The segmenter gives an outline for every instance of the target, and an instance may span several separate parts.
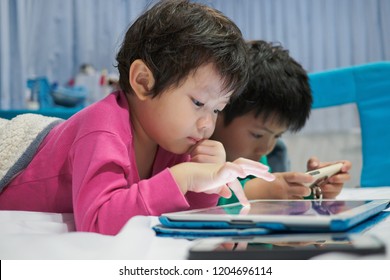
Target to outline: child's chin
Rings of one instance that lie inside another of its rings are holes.
[[[180,147],[174,146],[176,147],[169,147],[164,149],[174,154],[180,155],[189,153],[190,149],[191,151],[192,146],[184,147]]]

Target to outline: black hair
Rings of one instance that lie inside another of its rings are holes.
[[[240,97],[230,102],[225,108],[223,112],[224,118],[224,124],[227,125],[235,118],[251,112],[257,117],[260,115],[266,119],[270,117],[276,118],[276,121],[287,126],[287,128],[293,132],[299,131],[305,124],[310,115],[312,100],[312,96],[307,73],[300,64],[293,59],[289,54],[288,50],[283,49],[280,45],[259,40],[260,41],[250,41],[247,43],[249,47],[250,71],[250,77],[247,85]]]
[[[129,83],[129,73],[130,65],[137,59],[141,59],[149,68],[153,74],[155,81],[154,86],[150,93],[154,98],[170,87],[177,86],[190,74],[203,65],[211,62],[222,79],[225,92],[233,91],[233,97],[241,92],[248,80],[249,72],[247,47],[240,30],[231,20],[215,9],[198,3],[191,3],[186,0],[164,0],[159,2],[139,17],[128,29],[121,47],[116,58],[120,76],[119,81],[121,89],[127,93],[133,92]]]

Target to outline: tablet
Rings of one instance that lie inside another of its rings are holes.
[[[254,200],[250,201],[250,207],[244,207],[239,203],[219,206],[195,210],[184,211],[164,214],[159,217],[160,223],[167,227],[180,228],[263,228],[275,231],[328,231],[333,232],[340,231],[344,231],[380,212],[388,206],[390,200],[386,199],[368,200],[328,200]]]
[[[357,234],[346,234],[336,233],[320,234],[317,233],[313,234],[291,234],[264,236],[231,238],[211,238],[198,241],[191,247],[187,258],[194,260],[210,260],[214,259],[223,260],[233,259],[248,260],[298,260],[309,259],[322,254],[331,252],[346,253],[357,255],[370,255],[374,254],[383,259],[386,250],[384,243],[374,236]]]

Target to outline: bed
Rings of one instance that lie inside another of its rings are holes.
[[[0,211],[0,260],[31,259],[77,260],[81,259],[96,260],[102,259],[107,260],[125,260],[181,260],[186,259],[188,248],[193,244],[190,240],[161,237],[155,236],[152,226],[158,223],[157,217],[151,217],[139,216],[131,218],[117,236],[110,236],[94,233],[76,232],[72,214],[43,213],[37,212],[11,211]],[[390,198],[390,187],[374,188],[344,189],[340,195],[339,199],[347,199]],[[387,218],[366,231],[362,234],[372,234],[380,238],[387,244],[387,248],[390,248],[390,218]],[[329,258],[352,259],[358,258],[356,256],[340,254],[326,254],[316,258],[325,259]],[[385,259],[390,259],[389,249]]]

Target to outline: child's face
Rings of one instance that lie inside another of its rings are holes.
[[[229,100],[231,93],[222,92],[223,86],[221,78],[214,69],[213,65],[209,64],[204,66],[199,67],[195,73],[189,75],[185,81],[177,87],[169,89],[158,96],[143,103],[142,114],[142,125],[145,132],[150,138],[164,149],[177,154],[181,154],[185,153],[200,140],[210,137],[214,131],[218,113],[225,107]]]
[[[262,116],[255,117],[253,113],[251,113],[235,118],[228,126],[224,126],[222,114],[218,119],[216,128],[214,133],[212,139],[222,142],[225,148],[228,161],[233,161],[238,158],[242,157],[258,161],[261,157],[261,156],[269,154],[273,149],[277,140],[287,129],[287,127],[275,121],[274,118],[270,117],[265,120]]]

